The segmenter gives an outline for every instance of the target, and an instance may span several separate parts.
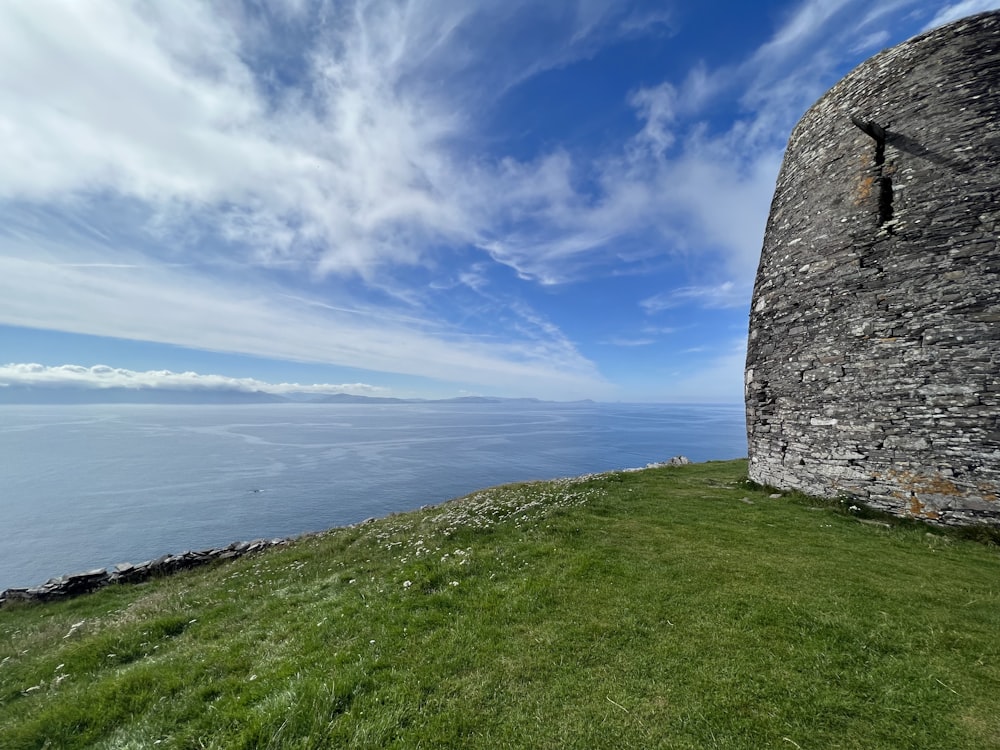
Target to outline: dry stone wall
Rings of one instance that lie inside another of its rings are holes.
[[[824,496],[853,496],[876,508],[944,523],[1000,522],[1000,124],[1000,12],[990,12],[937,29],[876,55],[849,74],[808,111],[792,133],[773,199],[751,310],[746,377],[746,399],[751,478],[758,482]]]
[[[6,589],[0,593],[0,608],[7,602],[47,602],[86,594],[112,584],[140,583],[155,577],[167,575],[201,566],[216,561],[233,559],[258,552],[268,548],[287,544],[291,540],[278,538],[235,542],[225,547],[194,551],[188,551],[173,555],[164,555],[154,560],[149,560],[137,564],[121,563],[110,569],[102,568],[53,578],[38,586]]]

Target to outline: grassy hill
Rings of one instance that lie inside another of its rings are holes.
[[[0,748],[655,748],[887,748],[1000,748],[1000,555],[996,547],[960,540],[917,524],[860,523],[856,511],[797,496],[776,498],[742,483],[746,462],[734,461],[499,487],[439,506],[313,537],[257,556],[54,604],[8,606],[0,611]]]

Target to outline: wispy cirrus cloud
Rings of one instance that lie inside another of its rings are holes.
[[[858,54],[875,50],[890,38],[890,25],[903,13],[926,13],[920,0],[892,0],[873,8],[859,0],[807,0],[791,7],[789,15],[769,39],[739,63],[712,69],[701,62],[691,68],[685,80],[663,82],[634,93],[631,100],[643,125],[629,144],[629,158],[614,160],[606,168],[608,192],[623,191],[649,195],[640,203],[663,245],[682,259],[694,255],[715,260],[699,285],[682,285],[639,302],[646,314],[691,304],[709,308],[741,307],[749,302],[771,197],[788,136],[799,117],[840,76],[844,61]],[[713,131],[704,113],[719,97],[738,96],[743,112],[725,130]],[[969,0],[940,11],[936,24],[974,11],[1000,6],[998,0]]]
[[[166,343],[211,351],[244,353],[303,362],[328,363],[382,372],[410,374],[448,382],[466,382],[505,388],[524,394],[586,393],[607,388],[594,366],[555,332],[541,330],[528,337],[509,336],[501,340],[453,330],[432,321],[397,320],[382,312],[370,311],[362,315],[346,309],[329,309],[296,302],[281,291],[200,278],[181,271],[152,266],[143,268],[97,269],[42,260],[0,256],[0,295],[4,300],[4,319],[8,324]]]
[[[785,22],[739,61],[694,60],[660,80],[645,74],[616,102],[632,126],[585,148],[555,132],[523,141],[515,131],[534,125],[498,120],[500,111],[523,87],[627,41],[655,39],[669,46],[685,15],[634,1],[588,0],[451,2],[447,0],[307,0],[271,4],[182,0],[166,4],[85,0],[68,5],[0,4],[0,320],[0,322],[349,366],[499,387],[514,384],[585,395],[608,391],[598,367],[537,299],[564,284],[604,277],[639,277],[652,268],[662,275],[664,292],[628,297],[636,317],[678,306],[737,307],[748,300],[773,186],[788,133],[801,112],[840,76],[846,60],[899,34],[892,25],[907,17],[917,28],[933,14],[925,0],[804,0],[788,4]],[[997,5],[966,0],[939,10],[935,21]],[[5,219],[27,207],[40,210],[19,226]],[[643,321],[631,320],[617,330],[639,330]],[[618,338],[645,342],[646,334]]]
[[[942,8],[925,27],[925,30],[929,30],[964,17],[970,15],[1000,8],[999,0],[964,0],[960,2],[952,3]]]
[[[718,285],[682,287],[641,300],[639,304],[649,315],[673,308],[689,305],[693,303],[700,307],[719,309],[741,307],[749,302],[749,289],[746,285],[738,286],[729,280]]]
[[[836,72],[860,38],[871,47],[887,39],[883,16],[863,13],[859,0],[808,1],[798,4],[771,37],[741,62],[714,69],[698,60],[681,80],[667,80],[632,91],[627,98],[636,118],[636,129],[619,150],[582,158],[567,150],[552,151],[531,162],[507,162],[504,194],[512,211],[511,228],[501,237],[483,245],[496,259],[516,269],[524,277],[553,285],[598,272],[602,265],[625,254],[635,261],[667,256],[676,260],[694,256],[716,260],[717,283],[731,282],[744,288],[746,302],[759,254],[769,204],[788,134],[802,112],[839,77]],[[738,97],[743,112],[724,130],[712,129],[709,111],[721,97]],[[902,5],[916,6],[919,0],[901,0]]]
[[[0,123],[7,137],[0,144],[0,196],[78,201],[109,191],[147,202],[168,234],[196,215],[201,231],[216,232],[242,254],[244,262],[325,274],[352,274],[385,287],[396,268],[431,264],[444,247],[476,246],[528,279],[554,285],[598,271],[626,256],[702,253],[719,256],[734,277],[752,268],[785,136],[798,113],[830,83],[830,71],[859,38],[881,39],[886,32],[858,0],[800,2],[772,37],[741,64],[714,69],[696,61],[683,81],[664,81],[627,94],[637,117],[636,133],[615,152],[576,154],[557,147],[530,159],[482,153],[476,114],[525,80],[596,54],[608,43],[638,35],[676,33],[671,12],[600,0],[538,4],[489,0],[469,6],[445,2],[302,2],[254,10],[180,0],[167,6],[80,2],[55,14],[16,4],[0,8]],[[742,89],[745,115],[724,133],[706,129],[703,108],[712,100]],[[986,6],[983,2],[961,2],[941,11],[940,17]]]
[[[638,347],[645,347],[656,343],[657,339],[650,337],[635,338],[615,337],[601,342],[606,345],[629,348]]]
[[[82,200],[108,191],[145,202],[155,210],[164,231],[195,217],[258,264],[374,278],[378,269],[426,263],[433,248],[487,242],[506,206],[496,206],[497,195],[512,195],[505,205],[532,205],[539,199],[528,186],[551,171],[548,159],[536,166],[478,160],[467,144],[476,135],[475,104],[541,72],[593,54],[605,41],[664,27],[666,15],[646,13],[608,1],[555,3],[540,7],[489,1],[467,6],[446,2],[317,2],[256,12],[183,0],[159,7],[128,1],[111,5],[85,1],[52,13],[28,5],[0,7],[0,126],[7,137],[0,144],[0,156],[7,167],[0,176],[0,196],[29,200]],[[515,54],[491,54],[516,37]]]
[[[452,196],[451,166],[441,143],[458,128],[448,108],[425,95],[399,92],[399,80],[420,44],[427,56],[429,24],[412,24],[389,3],[372,5],[373,12],[342,15],[328,27],[328,41],[300,60],[305,74],[299,85],[269,95],[265,69],[250,67],[252,29],[214,12],[213,6],[182,0],[168,5],[78,3],[54,13],[41,12],[37,6],[4,6],[0,13],[0,125],[7,136],[0,150],[7,167],[0,178],[0,195],[25,200],[84,200],[106,191],[143,201],[157,213],[164,228],[196,216],[234,245],[246,247],[246,261],[366,274],[382,263],[418,262],[421,238],[468,239],[475,227]],[[292,28],[290,38],[304,38],[304,28]]]
[[[0,182],[0,208],[27,221],[0,231],[1,323],[322,362],[498,386],[522,381],[575,383],[577,391],[603,387],[599,374],[554,324],[517,299],[499,300],[482,285],[466,284],[487,308],[505,307],[506,331],[461,330],[433,296],[449,274],[473,281],[485,255],[469,259],[467,248],[487,246],[512,215],[552,205],[569,217],[579,213],[569,185],[559,208],[559,153],[535,162],[479,156],[475,111],[535,74],[593,55],[607,40],[665,31],[669,17],[602,0],[546,4],[485,2],[465,7],[447,2],[311,2],[255,9],[237,3],[212,6],[185,0],[164,7],[128,2],[111,5],[85,1],[54,13],[39,5],[0,7]],[[294,294],[255,270],[279,273],[317,291]],[[343,312],[367,298],[370,319]],[[408,268],[424,274],[415,285]],[[320,285],[327,276],[347,281]]]
[[[743,399],[743,375],[746,359],[746,340],[744,336],[730,341],[722,342],[709,351],[703,362],[687,371],[680,370],[664,375],[670,384],[671,391],[679,401],[711,401],[723,403],[740,403]]]

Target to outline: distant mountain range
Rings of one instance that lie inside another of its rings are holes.
[[[291,403],[323,404],[454,403],[484,404],[501,403],[549,403],[535,398],[508,398],[473,396],[434,400],[360,396],[342,393],[326,395],[297,395],[290,397],[259,391],[246,391],[231,389],[184,389],[82,388],[9,385],[0,387],[0,405],[149,404],[204,405]],[[593,403],[588,400],[579,403]]]

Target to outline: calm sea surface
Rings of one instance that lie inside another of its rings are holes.
[[[52,576],[260,537],[279,537],[351,523],[444,500],[495,484],[641,466],[682,453],[694,461],[745,456],[744,410],[739,406],[500,404],[340,405],[283,404],[244,406],[2,406],[0,416],[0,588],[38,584]]]

